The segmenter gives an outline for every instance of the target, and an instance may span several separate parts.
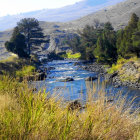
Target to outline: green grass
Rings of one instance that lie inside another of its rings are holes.
[[[39,65],[38,59],[34,56],[33,56],[30,58],[25,59],[19,58],[17,56],[14,56],[10,57],[4,60],[0,61],[0,75],[8,75],[12,77],[19,77],[23,78],[24,76],[28,76],[36,74],[36,67],[38,63]]]
[[[34,74],[36,69],[35,66],[28,65],[30,66],[25,66],[20,70],[16,71],[16,76],[20,77],[24,77],[29,75],[33,75]]]
[[[41,92],[41,91],[35,94],[33,92],[28,86],[26,82],[19,83],[13,79],[6,77],[0,77],[1,84],[0,93],[0,139],[9,139],[13,140],[18,139],[22,139],[29,140],[27,139],[56,140],[70,140],[75,139],[80,140],[87,140],[91,139],[96,140],[139,140],[140,136],[140,128],[139,124],[140,122],[139,117],[136,117],[136,113],[130,115],[129,110],[123,110],[125,98],[119,98],[116,104],[108,103],[106,102],[107,98],[106,99],[103,87],[98,93],[98,98],[95,99],[93,96],[96,91],[96,87],[92,90],[88,89],[89,93],[87,95],[87,101],[85,104],[86,109],[83,111],[76,110],[72,111],[69,111],[68,106],[69,103],[64,102],[63,99],[55,99],[55,97],[50,97],[49,93]]]
[[[70,51],[71,52],[67,52],[66,54],[61,55],[62,58],[75,59],[80,59],[81,55],[80,53],[76,53],[74,54]]]
[[[131,57],[133,58],[127,59],[122,58],[118,59],[117,63],[112,65],[112,67],[108,69],[108,73],[111,74],[115,72],[115,71],[119,71],[125,63],[127,63],[132,61],[135,62],[140,60],[136,57]]]
[[[13,55],[5,59],[1,60],[0,59],[0,63],[2,63],[13,62],[19,57],[17,55],[13,54]]]

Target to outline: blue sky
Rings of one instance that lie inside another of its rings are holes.
[[[10,15],[17,14],[24,12],[32,11],[37,10],[49,8],[47,9],[58,8],[59,8],[64,6],[73,4],[77,2],[81,1],[83,0],[0,0],[0,16]]]

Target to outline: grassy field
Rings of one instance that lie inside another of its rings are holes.
[[[85,104],[85,109],[80,111],[80,109],[78,108],[74,110],[69,110],[69,103],[64,102],[63,99],[56,99],[55,96],[50,97],[49,93],[45,93],[45,89],[35,94],[32,89],[28,87],[27,83],[25,81],[21,83],[17,82],[17,81],[6,76],[0,77],[0,139],[8,139],[14,140],[19,139],[32,140],[36,139],[47,140],[56,140],[60,139],[65,140],[91,140],[89,139],[98,140],[140,140],[140,118],[137,113],[130,114],[128,109],[124,109],[125,98],[118,98],[118,100],[115,104],[107,102],[107,97],[106,99],[104,91],[102,88],[98,93],[98,98],[95,99],[93,96],[96,91],[96,87],[94,90],[89,89],[90,92],[86,95],[88,96],[87,101]]]

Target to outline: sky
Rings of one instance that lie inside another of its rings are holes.
[[[35,11],[35,10],[48,9],[59,8],[64,6],[73,4],[77,2],[81,1],[83,0],[0,0],[0,16],[4,16],[8,15],[19,14],[24,12]]]

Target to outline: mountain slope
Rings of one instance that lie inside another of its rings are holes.
[[[58,22],[65,22],[73,20],[75,20],[89,14],[99,10],[107,6],[112,5],[125,0],[97,0],[82,0],[82,1],[77,3],[73,5],[66,6],[62,8],[54,9],[47,9],[35,11],[24,13],[18,15],[14,15],[10,16],[0,17],[0,30],[3,31],[14,27],[19,20],[26,17],[32,17],[36,18],[41,21]]]
[[[120,3],[114,6],[111,6],[107,8],[92,14],[89,14],[89,15],[79,19],[72,22],[71,23],[74,28],[82,28],[86,25],[92,25],[96,24],[94,23],[95,19],[99,19],[99,21],[104,23],[108,21],[110,21],[115,29],[118,30],[116,29],[124,28],[127,24],[129,20],[132,13],[136,13],[140,18],[140,0],[127,0],[125,1]]]

